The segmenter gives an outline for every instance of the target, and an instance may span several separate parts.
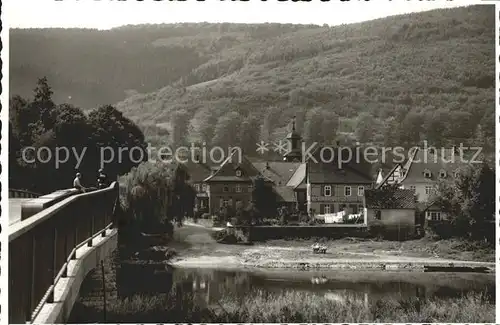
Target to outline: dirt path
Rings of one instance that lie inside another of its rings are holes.
[[[172,265],[188,267],[216,267],[235,268],[248,267],[285,268],[350,268],[387,269],[388,264],[389,268],[404,269],[421,269],[425,266],[435,266],[486,267],[494,270],[495,263],[462,260],[450,258],[442,258],[433,254],[418,256],[414,251],[406,252],[401,249],[379,249],[382,245],[377,242],[364,241],[360,243],[340,240],[327,242],[328,250],[326,254],[312,254],[309,241],[276,241],[250,246],[228,245],[217,243],[211,236],[213,229],[194,224],[188,223],[181,227],[175,229],[173,247],[179,251],[179,257],[172,261]],[[390,248],[393,242],[388,242],[384,244]],[[397,243],[400,247],[406,244]]]

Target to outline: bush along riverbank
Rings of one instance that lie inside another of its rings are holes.
[[[495,304],[490,302],[483,294],[470,294],[455,298],[429,298],[425,299],[411,298],[398,300],[394,298],[369,301],[351,296],[341,300],[325,297],[303,292],[284,292],[273,294],[259,290],[251,292],[242,300],[229,296],[216,303],[208,305],[199,304],[192,294],[182,294],[175,289],[168,294],[150,296],[138,295],[125,299],[113,301],[107,308],[107,322],[125,323],[130,322],[167,322],[232,323],[247,322],[251,323],[324,322],[412,322],[420,323],[447,322],[467,323],[472,322],[492,323],[495,319]],[[100,314],[99,310],[93,309],[86,312]]]

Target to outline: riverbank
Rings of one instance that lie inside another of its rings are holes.
[[[156,323],[167,319],[173,323],[298,323],[314,323],[337,322],[350,323],[373,322],[420,323],[448,322],[465,323],[477,322],[490,323],[495,321],[495,304],[481,294],[471,293],[458,297],[431,297],[427,298],[419,297],[385,297],[374,299],[367,295],[332,291],[322,294],[300,291],[287,291],[271,292],[260,289],[248,291],[243,298],[235,293],[226,295],[217,301],[208,302],[197,294],[184,292],[181,296],[176,288],[169,293],[150,295],[138,294],[127,298],[114,300],[108,304],[106,322],[115,323]],[[99,320],[102,308],[84,308],[85,314],[92,319]]]
[[[322,242],[327,248],[327,254],[312,254],[311,247],[315,240],[275,240],[262,243],[257,243],[252,246],[226,245],[217,243],[211,236],[213,229],[188,223],[183,227],[177,228],[174,233],[174,240],[171,247],[178,248],[179,255],[168,263],[173,266],[182,267],[206,267],[235,269],[242,268],[286,268],[306,270],[315,269],[412,271],[421,272],[428,271],[471,272],[475,271],[488,272],[494,272],[495,268],[494,257],[494,252],[486,249],[467,250],[466,245],[462,242],[452,240],[442,241],[433,241],[426,238],[404,242],[378,241],[367,239],[349,238]]]

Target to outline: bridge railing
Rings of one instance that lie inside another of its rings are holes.
[[[52,303],[54,299],[54,289],[59,279],[67,276],[67,268],[69,261],[76,258],[76,250],[84,245],[92,246],[93,239],[100,235],[104,236],[106,230],[113,227],[113,219],[114,209],[118,201],[118,183],[115,182],[107,188],[86,193],[74,195],[28,218],[13,225],[9,230],[9,323],[21,323],[30,322],[35,319],[44,303]]]
[[[42,195],[40,195],[40,194],[25,190],[15,189],[9,189],[9,198],[36,198]]]

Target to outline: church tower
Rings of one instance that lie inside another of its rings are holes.
[[[301,162],[302,160],[302,139],[301,137],[296,130],[295,119],[296,118],[294,115],[292,122],[292,127],[291,132],[287,135],[286,139],[287,139],[289,143],[289,147],[290,151],[284,156],[284,160],[288,162]]]

